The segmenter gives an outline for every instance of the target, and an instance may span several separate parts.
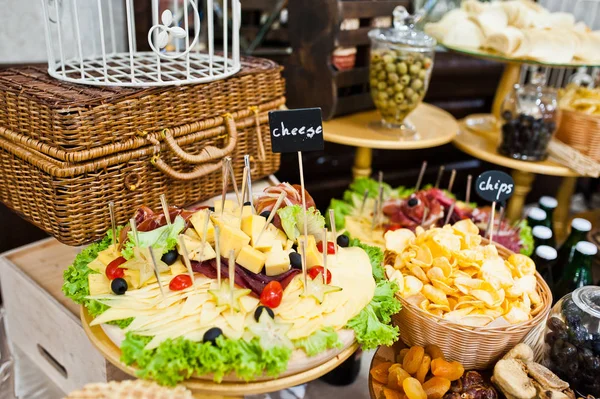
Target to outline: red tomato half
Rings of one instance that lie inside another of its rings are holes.
[[[322,266],[312,266],[308,271],[308,276],[312,279],[314,280],[319,274],[322,275],[324,274],[324,267]],[[328,269],[327,272],[327,279],[326,284],[327,284],[331,283],[331,279],[332,277],[331,273]]]
[[[264,305],[270,308],[275,308],[279,306],[281,302],[283,294],[283,289],[281,284],[277,281],[270,281],[265,287],[262,292],[260,296],[260,302]]]
[[[335,254],[335,245],[337,245],[333,242],[327,242],[327,254]],[[322,241],[317,244],[317,248],[322,254],[323,252],[323,243]]]
[[[192,281],[191,277],[187,274],[181,274],[176,276],[171,280],[171,281],[169,285],[170,290],[175,291],[177,291],[185,289],[191,286],[192,285]]]
[[[109,280],[113,280],[117,278],[121,278],[124,277],[124,270],[126,269],[120,268],[118,267],[127,261],[124,257],[119,257],[109,263],[105,270],[106,275]]]

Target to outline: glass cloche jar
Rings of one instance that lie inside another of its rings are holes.
[[[533,84],[522,86],[517,84],[504,100],[501,115],[502,119],[501,140],[498,152],[503,155],[516,159],[527,161],[541,161],[546,159],[548,155],[548,145],[557,128],[558,118],[557,91],[552,88],[548,88]]]
[[[555,304],[548,319],[545,334],[546,349],[544,363],[562,379],[568,382],[573,390],[582,396],[591,395],[600,398],[600,286],[584,286],[566,295]]]
[[[394,9],[394,27],[384,29],[373,29],[368,33],[371,40],[370,83],[371,94],[375,105],[381,114],[383,124],[386,128],[415,130],[404,123],[406,116],[420,104],[427,90],[433,65],[436,41],[424,33],[415,29],[416,17],[409,14],[404,7],[399,6]]]

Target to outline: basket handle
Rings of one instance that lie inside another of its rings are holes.
[[[192,171],[187,173],[183,172],[176,171],[160,158],[156,157],[151,161],[154,165],[159,170],[169,177],[176,180],[180,180],[187,181],[194,180],[206,175],[214,172],[221,169],[222,164],[222,160],[216,163],[206,164],[200,165]]]
[[[205,146],[200,154],[191,154],[186,152],[178,145],[171,132],[167,129],[163,130],[163,134],[166,144],[173,153],[184,162],[190,164],[203,164],[217,161],[231,154],[235,148],[237,144],[238,135],[235,120],[231,114],[225,114],[223,117],[225,128],[229,137],[229,141],[226,147],[220,148],[213,146]],[[155,161],[155,165],[159,164]]]

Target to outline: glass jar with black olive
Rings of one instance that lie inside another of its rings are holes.
[[[548,145],[556,130],[558,121],[557,93],[555,89],[532,85],[521,86],[517,84],[504,100],[501,113],[501,140],[497,151],[504,156],[526,161],[541,161],[546,159],[548,155]]]
[[[435,52],[436,41],[424,33],[415,29],[414,17],[409,14],[404,7],[398,6],[394,11],[394,27],[383,29],[379,28],[371,30],[368,35],[371,40],[370,77],[370,88],[372,99],[381,116],[384,127],[392,129],[402,129],[413,131],[413,127],[405,123],[405,117],[420,104],[428,88]]]
[[[545,352],[544,363],[563,380],[567,381],[574,390],[581,396],[592,395],[596,397],[600,397],[600,287],[594,286],[584,286],[562,297],[554,306],[547,321],[547,326],[545,332]]]

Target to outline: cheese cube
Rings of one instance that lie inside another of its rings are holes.
[[[99,273],[104,274],[106,269],[106,265],[101,261],[97,258],[90,262],[87,266],[87,267]]]
[[[190,222],[191,222],[198,237],[201,239],[204,233],[204,229],[206,216],[206,211],[200,210],[192,215],[190,218]],[[207,235],[206,240],[210,242],[214,242],[214,226],[211,220],[208,222]]]
[[[267,230],[273,233],[276,239],[282,242],[282,246],[284,246],[287,244],[287,240],[288,240],[287,236],[282,230],[278,229],[275,225],[271,224],[267,227]]]
[[[253,215],[252,208],[251,206],[247,205],[246,204],[243,208],[242,213],[242,219]]]
[[[225,212],[227,213],[219,214],[220,213],[213,214],[211,219],[215,225],[221,227],[226,225],[232,227],[236,229],[240,229],[240,224],[241,224],[239,216]]]
[[[191,228],[185,229],[187,230],[183,233],[186,237],[187,236],[196,240],[201,240],[200,236],[196,233],[195,229],[190,227]]]
[[[255,247],[255,242],[266,223],[266,218],[262,216],[258,215],[251,215],[242,219],[242,223],[241,225],[242,231],[246,234],[251,237],[251,244]],[[262,242],[262,236],[261,239]]]
[[[230,251],[234,250],[236,258],[242,248],[250,242],[250,237],[243,232],[242,230],[233,228],[228,225],[223,225],[220,229],[219,241],[220,249],[220,254],[222,257],[229,258],[230,256]]]
[[[281,241],[278,240],[275,235],[272,231],[266,230],[262,235],[259,240],[259,241],[254,244],[254,248],[255,248],[261,251],[270,251],[273,245],[277,243],[281,246]]]
[[[317,248],[315,237],[313,235],[309,235],[306,244],[306,264],[307,268],[317,265],[322,265],[323,261],[323,255]],[[302,240],[305,236],[298,236],[298,252],[304,256],[303,251],[303,245],[301,245]]]
[[[184,274],[188,273],[187,267],[185,265],[181,260],[178,260],[170,266],[170,271],[173,276],[179,275],[180,274]]]
[[[139,270],[125,269],[124,272],[124,277],[128,284],[128,286],[132,287],[136,289],[140,287],[140,275]]]
[[[88,276],[89,291],[91,296],[106,294],[111,293],[110,280],[103,274],[94,273],[90,273]]]
[[[216,257],[216,253],[212,246],[207,242],[206,242],[204,247],[201,246],[197,248],[189,254],[190,260],[201,262],[217,258]],[[203,250],[202,254],[199,252]]]
[[[111,246],[106,249],[98,253],[97,259],[101,262],[106,266],[115,259],[122,255],[116,250],[115,246]]]
[[[265,263],[265,271],[267,276],[275,276],[283,273],[287,271],[291,268],[289,256],[283,249],[278,240],[273,245],[270,251],[266,253],[267,257]]]
[[[219,199],[214,201],[214,205],[215,213],[221,213],[222,204],[224,204],[223,212],[224,211],[226,211],[234,209],[235,205],[233,201],[232,200],[228,200],[226,199],[223,203],[223,201]]]
[[[253,248],[249,245],[245,245],[241,250],[236,259],[236,263],[248,270],[256,274],[260,273],[267,259],[267,255],[263,253],[258,250]]]
[[[292,248],[294,244],[294,242],[293,241],[288,239],[284,247],[284,250],[287,251],[292,250]]]

